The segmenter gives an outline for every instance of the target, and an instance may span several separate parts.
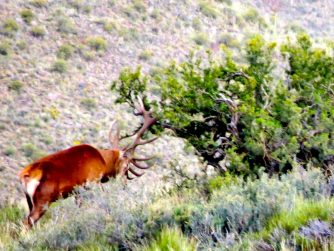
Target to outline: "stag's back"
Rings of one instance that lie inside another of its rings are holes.
[[[55,198],[60,195],[65,196],[72,191],[74,186],[83,184],[86,182],[101,179],[103,175],[107,172],[105,162],[98,150],[91,146],[87,145],[79,145],[53,154],[40,159],[27,166],[20,172],[19,177],[25,188],[27,193],[32,197],[39,184],[43,183],[45,188],[46,184],[49,189],[55,190],[56,193]]]

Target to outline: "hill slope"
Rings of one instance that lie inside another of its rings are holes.
[[[0,202],[8,198],[13,199],[20,195],[20,190],[16,175],[17,171],[32,160],[44,154],[65,148],[80,142],[87,143],[102,147],[108,147],[107,138],[110,121],[114,118],[120,119],[123,128],[128,131],[134,128],[133,119],[127,107],[114,105],[115,94],[110,92],[110,84],[124,67],[134,68],[141,64],[144,71],[150,71],[173,60],[180,61],[191,51],[204,51],[209,48],[217,53],[220,44],[225,44],[239,53],[242,41],[253,33],[261,33],[268,37],[280,37],[294,30],[304,29],[316,36],[327,36],[332,33],[332,28],[327,20],[332,17],[333,4],[328,1],[283,1],[276,6],[274,1],[250,1],[246,3],[242,1],[191,1],[93,1],[64,0],[60,1],[35,0],[27,1],[17,0],[0,2],[0,108],[0,189],[7,192],[0,196]],[[146,151],[159,151],[167,146],[168,152],[161,157],[163,166],[168,164],[170,158],[183,159],[181,166],[192,161],[198,166],[199,161],[190,154],[186,159],[182,144],[166,136]]]

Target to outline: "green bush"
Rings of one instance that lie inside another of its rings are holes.
[[[11,44],[9,42],[5,41],[1,41],[0,44],[0,55],[4,56],[8,56],[10,54],[11,50]]]
[[[193,37],[194,42],[198,45],[206,45],[208,43],[208,39],[207,34],[201,33],[196,33]]]
[[[68,66],[67,62],[63,59],[57,59],[54,63],[52,67],[52,71],[60,73],[64,73],[67,72],[68,68]]]
[[[22,9],[20,13],[21,17],[25,23],[30,24],[34,17],[34,16],[33,12],[29,9]]]
[[[215,18],[218,16],[218,12],[217,11],[214,7],[215,6],[213,6],[209,3],[211,2],[201,1],[199,4],[200,11],[206,16],[208,17]]]
[[[224,47],[225,57],[224,61],[215,61],[208,57],[204,66],[203,59],[192,57],[187,61],[178,65],[172,64],[153,76],[143,76],[126,71],[121,74],[119,80],[114,82],[113,87],[121,95],[117,102],[133,102],[129,93],[146,95],[143,80],[150,81],[155,84],[156,101],[145,100],[155,111],[155,116],[159,119],[161,127],[155,126],[155,132],[160,131],[165,127],[172,129],[176,135],[185,139],[192,145],[208,164],[215,166],[218,172],[224,173],[226,169],[231,173],[241,174],[246,176],[255,175],[264,170],[270,173],[285,172],[295,166],[315,166],[323,168],[334,162],[334,149],[333,134],[334,128],[333,87],[334,75],[332,68],[333,56],[325,50],[313,47],[310,37],[300,34],[296,43],[288,42],[278,48],[276,43],[267,42],[260,36],[255,36],[249,39],[244,46],[248,65],[239,65],[232,58],[231,53]],[[279,53],[289,61],[290,68],[286,68],[280,79],[274,79],[272,73],[278,67],[273,64],[274,53]]]
[[[142,247],[138,250],[153,251],[171,251],[175,250],[184,251],[193,251],[197,250],[196,247],[196,242],[187,238],[183,235],[181,231],[176,228],[172,229],[166,228],[164,228],[159,234],[157,238],[148,246],[146,247]]]
[[[86,42],[90,48],[96,51],[106,51],[108,46],[107,41],[104,37],[98,36],[91,36],[93,37],[88,37],[86,40]]]
[[[81,103],[82,106],[89,110],[96,108],[96,101],[94,99],[90,98],[84,98],[86,99],[82,99],[80,103]]]
[[[16,91],[20,91],[23,86],[23,83],[21,81],[17,80],[14,80],[10,81],[10,82],[8,86],[9,89],[12,90]]]
[[[117,29],[117,27],[115,23],[111,21],[105,21],[103,24],[103,29],[108,32],[109,32],[113,31]]]
[[[65,34],[74,33],[76,32],[76,26],[73,20],[67,17],[59,17],[57,20],[57,31]]]
[[[2,25],[1,32],[2,33],[6,35],[11,36],[15,34],[19,29],[19,25],[17,23],[14,19],[9,18],[5,20],[4,21]]]
[[[34,26],[33,28],[32,26],[30,33],[31,31],[31,34],[35,37],[40,37],[40,38],[45,36],[46,32],[45,28],[42,26]]]
[[[87,184],[88,190],[80,187],[76,190],[76,195],[83,201],[79,207],[73,199],[59,200],[50,208],[47,216],[35,226],[35,230],[20,235],[11,241],[6,239],[9,249],[13,244],[18,248],[45,250],[63,249],[88,250],[94,249],[113,250],[121,249],[134,250],[154,249],[165,250],[167,244],[177,250],[183,250],[187,248],[203,250],[246,250],[238,247],[256,247],[259,241],[266,241],[267,246],[275,247],[275,241],[284,242],[292,248],[299,248],[300,244],[293,242],[294,236],[286,236],[282,239],[277,239],[276,232],[283,226],[295,232],[308,221],[319,217],[319,219],[331,221],[332,200],[328,199],[328,191],[330,186],[326,185],[326,179],[320,170],[312,169],[308,171],[297,169],[290,173],[270,178],[266,175],[260,176],[260,179],[246,181],[239,177],[231,176],[224,177],[226,184],[216,187],[209,196],[204,193],[201,186],[197,186],[196,190],[171,191],[160,194],[155,186],[146,186],[144,190],[134,186],[124,186],[120,178],[104,184],[102,191],[99,184]],[[7,236],[8,230],[4,229],[3,236]]]
[[[66,60],[70,58],[72,55],[74,51],[74,47],[72,45],[68,44],[64,44],[60,46],[57,52],[57,56],[58,58]]]
[[[46,153],[41,150],[36,146],[35,145],[30,143],[25,143],[27,144],[23,144],[22,148],[24,156],[30,159],[31,160],[36,160],[46,155]]]
[[[149,50],[145,50],[141,52],[138,57],[140,60],[147,61],[152,58],[153,54],[153,52]]]
[[[4,150],[4,154],[7,156],[13,156],[15,154],[16,150],[17,149],[13,146],[9,146]]]
[[[7,206],[5,207],[1,207],[0,210],[0,226],[9,222],[18,222],[22,219],[23,215],[23,213],[21,209],[15,206]]]
[[[303,200],[298,201],[293,209],[287,211],[283,211],[271,218],[267,223],[268,229],[272,230],[278,227],[282,228],[290,234],[291,233],[298,230],[301,226],[306,225],[308,221],[313,219],[317,219],[325,221],[329,221],[332,220],[332,213],[334,209],[334,202],[331,198],[330,200],[326,199],[326,200],[311,201]]]
[[[48,5],[48,0],[31,0],[30,3],[32,6],[40,8],[45,7]]]

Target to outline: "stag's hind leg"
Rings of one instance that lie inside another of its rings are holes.
[[[30,228],[31,227],[43,216],[49,206],[49,204],[55,200],[53,197],[54,192],[53,186],[48,185],[50,186],[43,185],[45,186],[38,186],[36,190],[32,197],[32,207],[29,214],[25,220],[24,219],[24,224]]]

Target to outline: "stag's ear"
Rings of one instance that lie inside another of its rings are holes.
[[[111,127],[109,134],[109,140],[112,148],[119,148],[119,142],[120,132],[117,121],[113,119]]]

